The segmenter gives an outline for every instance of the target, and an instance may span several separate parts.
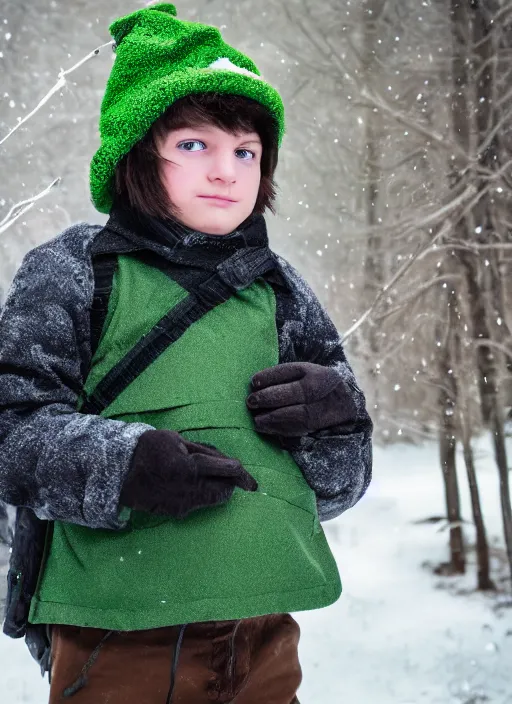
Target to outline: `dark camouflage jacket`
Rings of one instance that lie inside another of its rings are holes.
[[[65,521],[97,528],[117,529],[123,527],[118,518],[119,495],[139,436],[151,427],[141,423],[128,423],[77,412],[76,406],[91,360],[90,314],[94,289],[93,256],[104,251],[132,252],[143,251],[160,260],[201,263],[203,256],[226,258],[240,246],[269,245],[263,216],[257,217],[256,224],[224,237],[203,234],[179,227],[173,229],[127,226],[127,220],[113,213],[106,227],[81,223],[71,227],[58,236],[27,253],[15,277],[0,317],[0,499],[12,505],[30,507],[40,519]],[[364,493],[371,479],[372,454],[371,445],[372,424],[365,407],[365,400],[348,363],[335,327],[304,278],[282,257],[274,255],[289,289],[276,288],[276,321],[281,362],[308,361],[335,367],[353,391],[358,411],[356,424],[345,434],[331,428],[300,439],[291,453],[311,487],[316,492],[320,520],[332,519],[355,504]]]

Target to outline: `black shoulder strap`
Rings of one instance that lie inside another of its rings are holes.
[[[93,300],[90,314],[91,334],[91,359],[97,348],[100,339],[108,309],[108,305],[113,283],[113,278],[117,265],[117,254],[113,253],[100,254],[93,257],[94,284],[94,289]]]
[[[190,326],[217,305],[226,301],[238,290],[247,287],[258,277],[278,267],[275,257],[268,247],[254,247],[240,250],[219,264],[215,273],[205,272],[199,285],[165,315],[158,322],[105,376],[90,395],[84,399],[80,412],[84,413],[99,414],[168,347],[183,335]]]

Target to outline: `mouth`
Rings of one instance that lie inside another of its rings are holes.
[[[203,198],[217,201],[227,203],[235,203],[238,202],[232,199],[220,196],[215,196],[201,195],[200,198]]]

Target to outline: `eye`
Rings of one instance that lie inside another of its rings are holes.
[[[238,149],[237,152],[238,153],[242,152],[243,153],[250,155],[249,157],[242,157],[243,160],[249,160],[254,159],[256,158],[256,154],[253,152],[249,150],[245,149]]]
[[[196,149],[190,148],[189,149],[190,145],[195,145],[199,144],[203,146],[203,147],[207,146],[202,141],[198,140],[188,140],[190,141],[183,142],[178,145],[178,149],[181,149],[185,151],[197,151]]]

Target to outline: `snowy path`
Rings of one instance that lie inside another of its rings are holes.
[[[443,512],[442,489],[435,448],[422,449],[403,447],[375,454],[375,479],[367,495],[358,506],[325,528],[337,558],[344,585],[344,594],[336,604],[326,610],[300,614],[303,629],[302,658],[305,675],[301,700],[306,704],[447,704],[512,704],[512,609],[503,610],[499,618],[491,609],[493,601],[480,595],[456,596],[434,586],[443,582],[421,567],[423,561],[439,562],[445,559],[446,533],[439,533],[433,525],[411,525],[412,521]],[[479,475],[490,534],[501,535],[495,469],[482,458],[479,463]],[[465,491],[462,496],[465,518],[470,518],[469,497]],[[474,579],[472,575],[460,585],[473,587]]]
[[[442,490],[435,447],[402,447],[375,451],[375,479],[366,497],[353,509],[340,518],[324,525],[340,568],[345,591],[338,603],[326,609],[297,615],[302,631],[301,647],[304,681],[299,694],[303,704],[512,704],[512,608],[493,611],[494,600],[473,593],[456,597],[448,590],[435,587],[447,583],[432,575],[420,565],[426,560],[436,563],[445,557],[446,535],[430,524],[412,525],[412,521],[434,514],[442,514]],[[0,701],[4,704],[46,704],[47,688],[23,644],[0,636]],[[501,535],[496,475],[490,459],[490,449],[482,441],[479,445],[478,472],[490,535]],[[469,519],[469,498],[463,483],[464,518]],[[461,587],[473,586],[474,578],[474,574],[459,583]]]

